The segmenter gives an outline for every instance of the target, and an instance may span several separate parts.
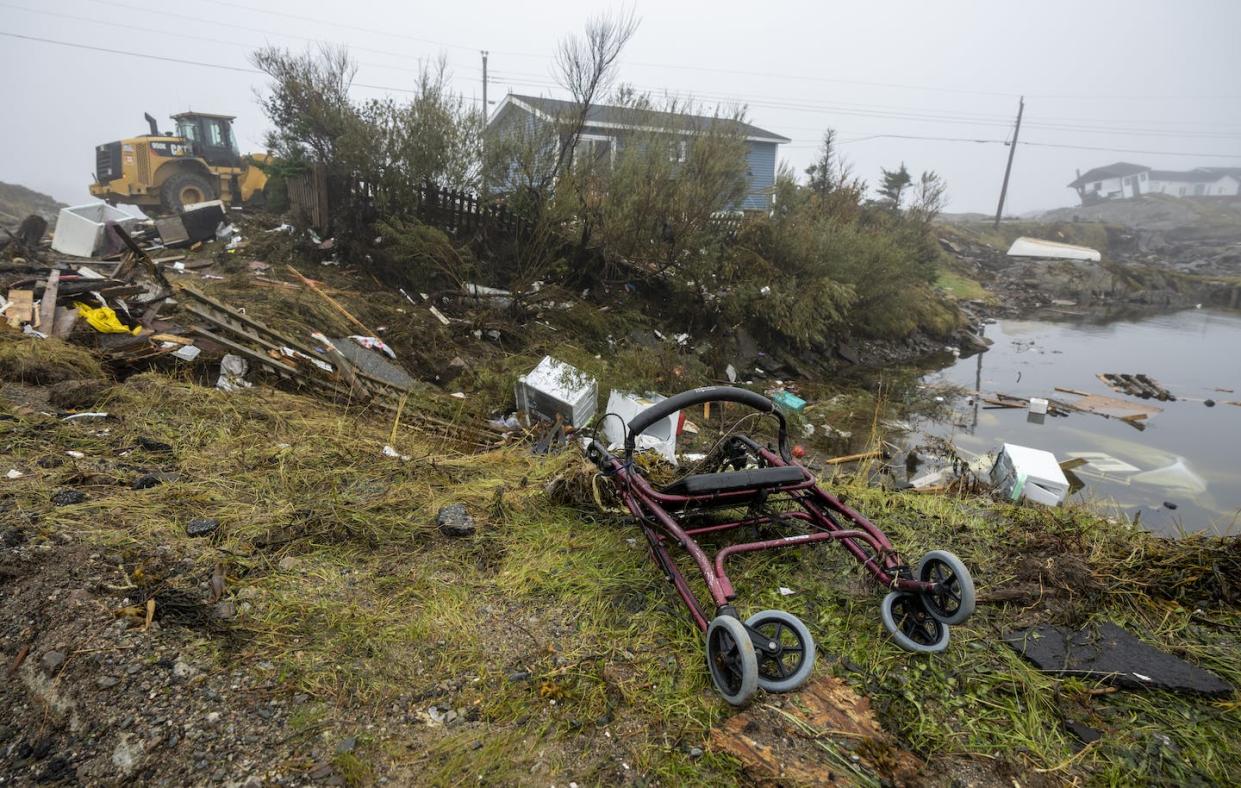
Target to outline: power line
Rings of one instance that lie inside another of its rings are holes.
[[[249,68],[107,48],[9,32],[0,30],[1,36],[84,50],[157,61],[181,64],[248,74],[267,75],[260,70]],[[1238,159],[1235,155],[1128,149],[1022,141],[1018,144],[1038,147],[1122,153],[1192,157]],[[841,142],[850,144],[879,138],[928,140],[960,142],[1005,144],[1005,140],[974,139],[892,134],[879,134]],[[391,86],[353,82],[351,87],[388,91],[416,95],[416,90]],[[478,101],[478,99],[463,98],[468,101]]]
[[[886,118],[955,125],[984,125],[1009,127],[1007,117],[973,112],[954,112],[947,116],[931,110],[879,104],[862,104],[847,102],[826,105],[801,102],[791,99],[746,97],[726,93],[709,92],[698,94],[713,100],[727,100],[765,108],[824,114],[830,113],[863,117]],[[1236,134],[1194,131],[1179,132],[1144,128],[1140,129],[1113,126],[1093,127],[1053,123],[1054,119],[1028,122],[1029,127],[1082,133],[1133,136],[1162,136],[1186,139],[1241,139],[1241,130]],[[160,30],[24,7],[0,2],[10,8],[64,18],[232,46],[248,47],[237,42]],[[255,32],[287,37],[322,44],[332,44],[336,42],[277,31],[250,28]],[[209,24],[224,25],[228,23],[166,11],[155,11],[170,17]],[[340,44],[354,49],[414,60],[409,54],[367,47]],[[545,88],[560,88],[542,77],[525,81],[510,81],[514,84]],[[270,15],[301,19],[319,24],[330,24],[324,20],[281,12],[262,11]],[[415,69],[358,61],[360,66],[418,73]],[[88,0],[95,3],[137,10],[142,7],[112,0]],[[456,46],[433,40],[393,33],[392,35],[422,42],[448,46]],[[221,0],[208,0],[219,5],[250,10],[246,6]],[[343,26],[370,33],[383,32],[354,25]],[[527,73],[506,71],[501,74],[524,76],[535,76]],[[667,89],[645,86],[646,91],[661,92]],[[729,73],[751,73],[737,70]],[[472,72],[478,72],[476,68],[466,68]],[[1088,118],[1079,121],[1089,123]],[[1070,119],[1069,124],[1078,122]]]
[[[1168,151],[1131,149],[1126,149],[1051,143],[1044,143],[1023,141],[1018,144],[1039,147],[1097,151],[1117,153],[1129,153],[1189,157],[1220,158],[1235,160],[1241,159],[1241,155],[1235,154],[1193,153]]]
[[[21,11],[94,24],[100,24],[113,27],[204,42],[219,45],[238,47],[253,52],[255,45],[215,38],[133,25],[124,23],[20,6],[5,2],[0,2],[0,6],[6,7]],[[359,66],[400,71],[415,74],[421,73],[418,69],[361,61],[356,61]],[[361,47],[355,47],[361,51],[368,51],[405,57],[409,56]]]
[[[828,114],[895,119],[956,125],[989,126],[1011,128],[1011,120],[996,116],[965,112],[942,114],[933,110],[846,102],[829,104],[820,104],[749,97],[709,91],[691,94],[707,100],[730,101],[756,107],[816,114]],[[1241,140],[1241,131],[1229,133],[1163,130],[1117,126],[1105,127],[1039,122],[1029,122],[1028,127],[1094,134],[1107,134],[1127,136],[1164,136],[1184,139]],[[554,82],[532,80],[526,81],[508,79],[509,84],[540,88],[559,88]],[[497,74],[497,79],[503,80],[515,72],[504,71]],[[633,85],[648,92],[659,92],[664,89]]]
[[[786,79],[935,92],[1010,98],[1018,97],[1019,93],[873,81],[851,80],[795,74],[758,72],[705,66],[629,61],[629,65],[649,68],[690,70],[773,79]],[[218,5],[317,24],[433,44],[450,48],[475,51],[478,47],[411,36],[386,30],[371,28],[285,12],[273,11],[224,0],[205,0]],[[1033,98],[1086,100],[1093,99],[1118,100],[1237,100],[1240,96],[1147,96],[1131,95],[1125,96],[1026,94]],[[491,49],[495,53],[550,60],[547,54],[506,51]]]
[[[20,39],[72,48],[158,61],[209,68],[234,72],[267,76],[265,72],[258,69],[221,64],[128,51],[63,41],[5,31],[0,31],[0,35]],[[363,88],[409,94],[418,94],[416,90],[391,86],[355,82],[351,82],[350,87]],[[462,100],[475,102],[479,100],[462,96]]]
[[[247,26],[248,32],[299,40],[314,44],[322,44],[342,46],[361,51],[412,60],[422,60],[406,52],[398,52],[338,42],[327,39],[308,37],[282,31]],[[86,0],[92,3],[148,13],[154,13],[175,19],[227,28],[235,33],[239,27],[234,23],[215,20],[159,9],[155,9],[112,0]],[[160,32],[164,35],[183,35],[179,33]]]

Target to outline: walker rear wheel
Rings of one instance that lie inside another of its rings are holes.
[[[793,691],[803,685],[809,678],[813,670],[816,654],[814,641],[807,627],[796,617],[784,611],[776,610],[767,610],[755,614],[746,621],[746,625],[762,634],[769,644],[774,644],[775,654],[759,648],[755,652],[758,660],[758,684],[764,691],[776,693]]]
[[[735,706],[744,706],[750,701],[758,686],[759,670],[754,648],[748,633],[740,620],[728,615],[716,617],[710,624],[707,633],[707,664],[716,688],[728,703]]]
[[[949,551],[935,550],[926,554],[918,564],[915,574],[920,581],[936,583],[937,589],[922,596],[929,613],[944,624],[957,625],[967,620],[974,612],[976,601],[975,590],[971,574],[960,559]]]

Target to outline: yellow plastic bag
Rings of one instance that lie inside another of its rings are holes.
[[[79,315],[87,321],[93,328],[102,333],[131,333],[137,336],[141,331],[141,327],[129,328],[121,323],[113,309],[107,306],[99,307],[92,307],[80,302],[74,302]]]

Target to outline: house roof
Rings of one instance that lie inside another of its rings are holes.
[[[723,124],[736,129],[750,141],[774,142],[778,144],[792,142],[789,138],[767,131],[754,125],[730,119],[670,112],[637,110],[629,108],[604,105],[592,105],[587,113],[586,124],[595,127],[630,129],[646,128],[654,121],[662,128],[677,128],[690,132],[706,129],[716,124]],[[551,98],[514,94],[509,94],[505,99],[547,118],[559,117],[574,111],[574,102]],[[501,114],[497,110],[493,119]]]
[[[1222,177],[1228,175],[1241,179],[1241,167],[1200,167],[1194,169],[1197,171],[1210,172]]]
[[[1151,180],[1191,183],[1212,183],[1230,174],[1229,172],[1198,169],[1189,171],[1177,171],[1151,170],[1149,176]]]
[[[1077,188],[1091,182],[1112,178],[1122,177],[1136,174],[1150,170],[1147,166],[1124,162],[1116,162],[1116,163],[1092,169],[1078,176],[1075,180],[1067,185],[1072,188]]]

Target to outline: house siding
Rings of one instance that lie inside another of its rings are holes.
[[[752,142],[748,142],[748,149],[746,159],[749,182],[748,190],[739,207],[744,210],[766,211],[770,209],[774,187],[777,155],[777,144],[773,142]]]
[[[730,206],[729,210],[760,211],[770,211],[774,189],[779,142],[748,141],[746,154],[747,186],[745,195],[738,204]],[[523,128],[528,133],[533,131],[541,121],[523,108],[509,104],[502,109],[503,114],[494,117],[486,133],[498,136],[517,132]],[[614,140],[614,150],[624,149],[628,136],[624,129],[588,124],[583,127],[583,135],[606,137]],[[515,168],[511,165],[506,185],[511,188],[517,185],[519,178]]]

